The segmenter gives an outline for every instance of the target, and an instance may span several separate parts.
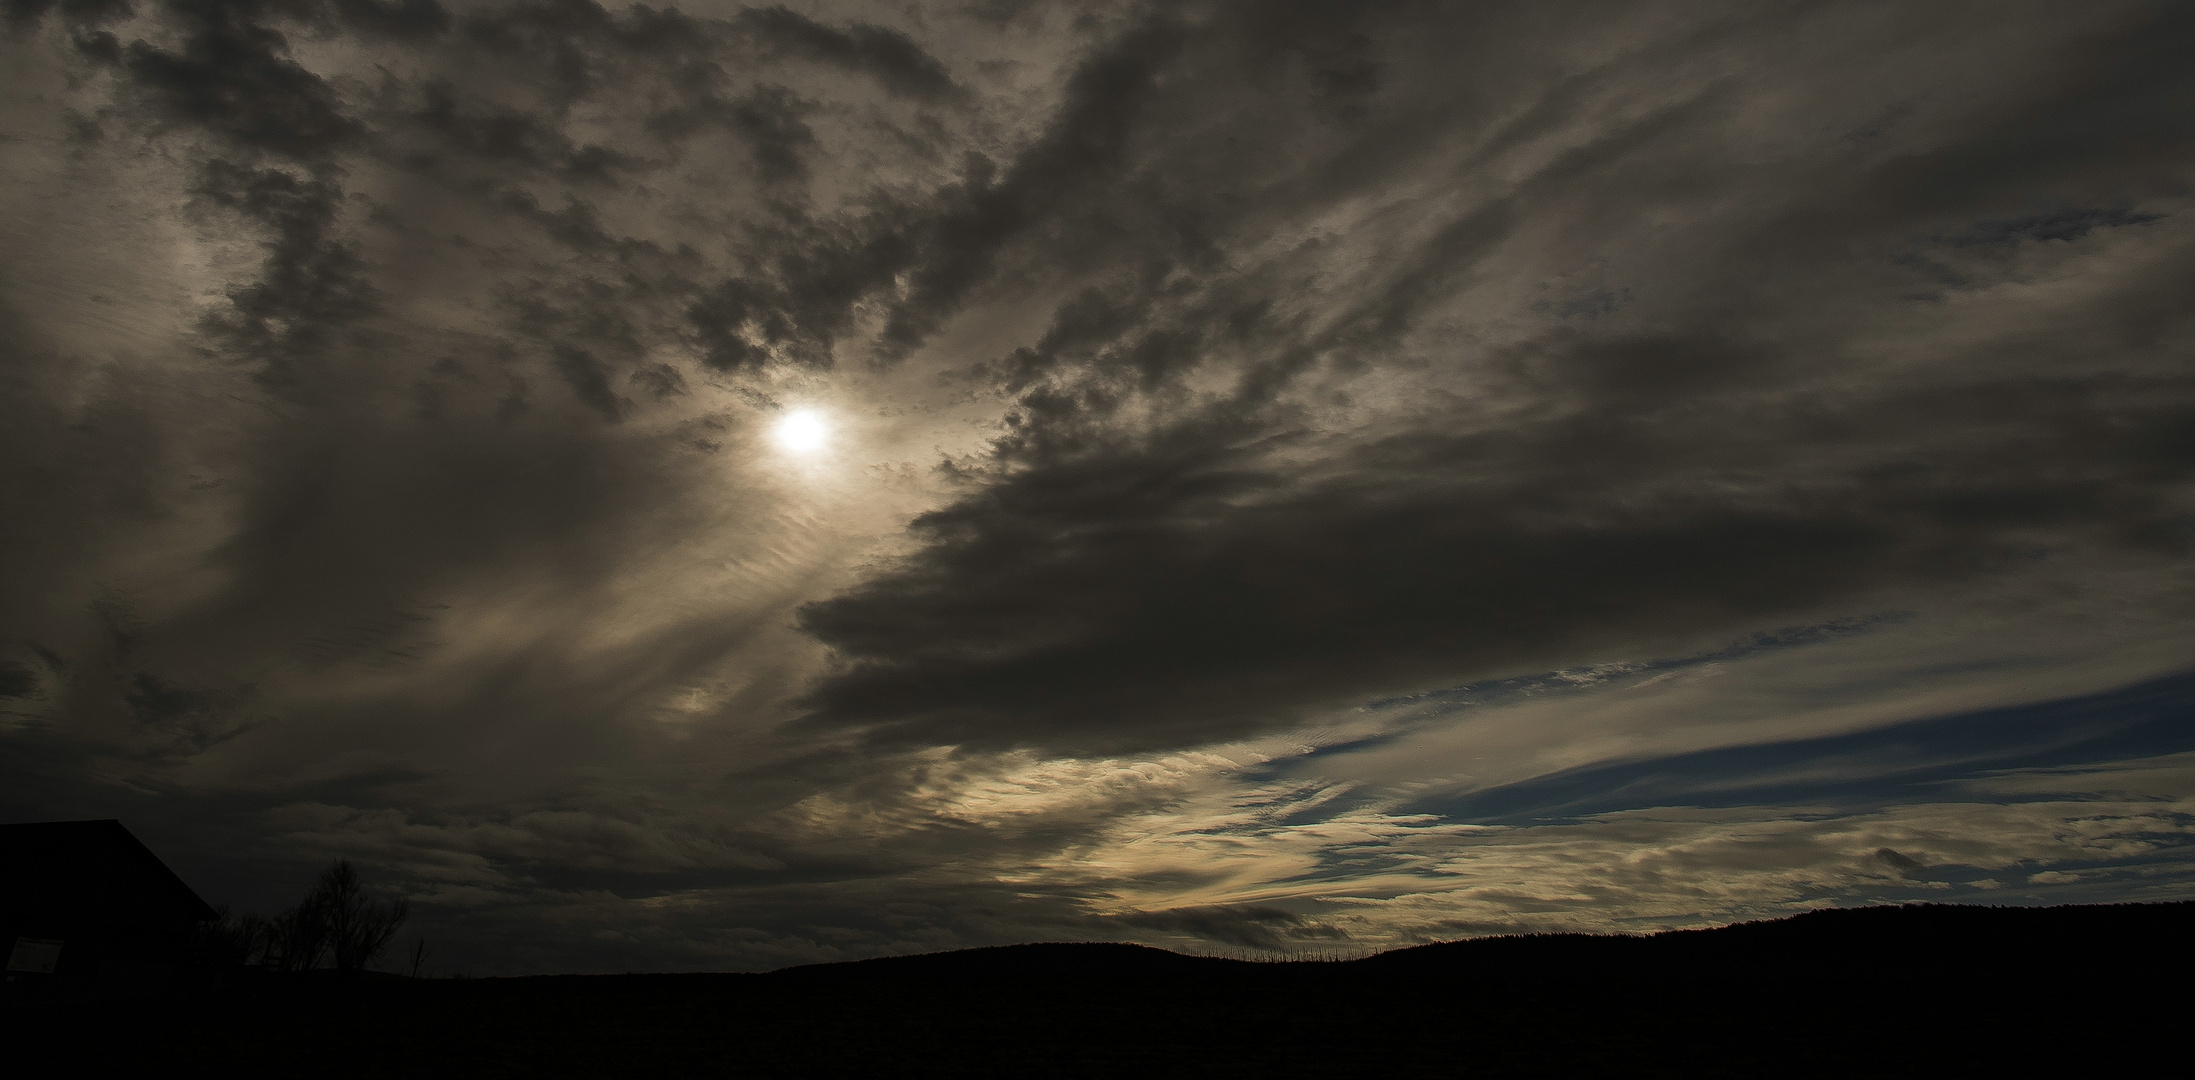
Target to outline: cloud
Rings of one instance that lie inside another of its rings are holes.
[[[1922,864],[1889,848],[1876,849],[1875,857],[1902,874],[1911,876],[1923,869]]]
[[[1345,940],[1348,935],[1338,928],[1312,923],[1297,914],[1276,908],[1250,905],[1181,909],[1135,914],[1121,917],[1118,922],[1129,927],[1190,935],[1204,940],[1256,949],[1282,949],[1291,941],[1311,940]]]
[[[0,600],[0,806],[16,818],[123,815],[217,900],[271,910],[326,857],[354,857],[477,970],[745,967],[1093,934],[1198,949],[1361,949],[1490,929],[1652,927],[1990,887],[2012,899],[2179,895],[2182,739],[2195,411],[2184,11],[2144,3],[1953,8],[1594,5],[687,5],[379,0],[127,4],[16,0],[1,48],[9,265],[0,275],[0,504]],[[833,439],[796,456],[766,438],[788,408],[830,415]]]
[[[976,370],[1013,397],[984,484],[912,523],[923,548],[850,592],[803,609],[803,624],[844,660],[811,696],[815,724],[864,727],[887,739],[1117,751],[1239,737],[1390,688],[1493,676],[1795,617],[1886,593],[2001,583],[2041,544],[2101,545],[2177,559],[2187,540],[2178,492],[2192,461],[2177,448],[2194,387],[2165,360],[2187,346],[2180,330],[2074,368],[2060,360],[2128,325],[2163,325],[2170,299],[2140,283],[2185,276],[2164,209],[1980,222],[1971,227],[2090,248],[2008,274],[1970,267],[1959,312],[1922,314],[1899,284],[1898,251],[1944,212],[1928,200],[1885,205],[1889,185],[1960,186],[1975,203],[2003,205],[2065,178],[2062,154],[2034,147],[2026,93],[1974,113],[1956,139],[1878,157],[1822,148],[1845,164],[1758,168],[1734,190],[1722,179],[1758,149],[1764,116],[1737,123],[1733,83],[1699,76],[1626,117],[1591,119],[1557,112],[1451,140],[1439,168],[1473,178],[1411,217],[1263,252],[1254,236],[1227,236],[1227,269],[1199,269],[1146,233],[1142,254],[1159,266],[1113,292],[1087,290],[1059,305],[1040,343]],[[1685,221],[1684,274],[1590,325],[1521,317],[1509,285],[1485,269],[1629,251],[1624,260],[1680,257],[1622,222]],[[1152,29],[1117,45],[1138,73],[1098,92],[1106,117],[1062,120],[1083,153],[1098,154],[1172,62]],[[1112,188],[1209,193],[1226,181],[1178,175],[1178,158],[1131,165],[1078,164],[1083,176],[1125,167]],[[2056,81],[2057,109],[2130,110],[2126,82],[2086,89]],[[2070,303],[2051,324],[1968,322],[2061,289]],[[1223,99],[1161,110],[1133,138],[1165,144],[1170,119],[1259,106]],[[2132,160],[2095,193],[2167,192],[2170,181]],[[1336,397],[1408,387],[1423,407],[1350,411]],[[1482,338],[1461,343],[1445,327],[1484,307]],[[1357,148],[1331,135],[1298,147],[1311,160]],[[1354,274],[1347,280],[1286,277],[1306,264]],[[1346,261],[1378,235],[1382,263]],[[1996,155],[1989,180],[1970,172],[1975,153]],[[1710,208],[1686,192],[1722,191]]]
[[[202,128],[241,146],[303,160],[321,160],[355,142],[364,132],[359,122],[344,114],[332,87],[289,57],[287,37],[269,24],[280,9],[248,3],[172,7],[182,37],[176,48],[165,49],[139,38],[122,49],[119,60],[132,90],[143,97],[152,115],[173,123]]]
[[[942,64],[899,30],[866,22],[855,22],[844,31],[818,22],[780,5],[743,11],[737,23],[762,42],[782,51],[873,77],[894,92],[931,101],[952,96],[959,90]]]

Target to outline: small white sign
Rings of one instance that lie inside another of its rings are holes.
[[[55,970],[63,943],[59,940],[20,937],[15,940],[7,968],[8,972],[51,973]]]

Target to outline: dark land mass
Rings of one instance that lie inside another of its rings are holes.
[[[391,976],[231,979],[223,989],[123,1001],[31,1004],[2,1015],[11,1075],[434,1076],[492,1077],[861,1076],[1503,1076],[1838,1077],[2176,1073],[2186,1068],[2195,903],[2041,908],[1924,905],[1827,910],[1775,921],[1637,937],[1533,935],[1429,945],[1343,962],[1241,962],[1119,944],[1037,944],[804,967],[763,974],[666,974],[410,980]]]

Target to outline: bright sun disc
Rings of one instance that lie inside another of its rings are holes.
[[[811,451],[821,446],[829,433],[829,427],[821,415],[811,410],[802,409],[788,413],[776,425],[773,434],[774,439],[781,448],[795,453]]]

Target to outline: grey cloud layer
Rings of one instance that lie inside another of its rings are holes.
[[[2190,19],[2183,5],[1251,4],[632,6],[420,0],[10,1],[5,42],[8,264],[0,274],[1,494],[0,546],[0,728],[14,816],[141,814],[251,905],[311,859],[355,854],[421,898],[424,917],[515,968],[772,963],[1077,933],[1260,949],[1399,941],[1522,918],[1602,926],[1559,865],[1614,866],[1623,843],[1681,856],[1764,821],[1805,837],[1739,887],[1609,885],[1610,912],[1673,921],[1915,884],[1902,860],[2104,876],[2036,837],[2077,814],[2054,803],[1959,851],[1922,819],[1989,820],[1991,799],[1852,810],[1858,825],[1819,828],[1773,804],[1692,818],[1625,809],[1576,834],[1413,817],[1509,780],[1965,709],[1987,663],[2026,664],[2028,695],[2072,694],[2170,668],[2195,533]],[[1844,652],[1795,650],[1761,680],[1902,686],[1850,711],[1709,725],[1642,707],[1622,721],[1613,681],[1571,712],[1358,707],[1488,680],[1692,655],[1739,668],[1730,641],[1792,624],[1867,628]],[[793,404],[825,408],[841,441],[806,463],[772,455],[766,425]],[[2166,813],[2178,765],[2115,811],[2128,823]],[[1446,875],[1430,885],[1346,854],[1362,843]],[[1360,748],[1282,768],[1297,741]]]
[[[914,523],[927,549],[846,595],[805,608],[803,624],[849,660],[814,696],[819,722],[876,724],[912,740],[1118,750],[1225,739],[1394,687],[1617,655],[1707,628],[1725,633],[1898,589],[1987,580],[2045,547],[2122,548],[2170,563],[2187,555],[2195,399],[2183,289],[2195,274],[2180,222],[2158,207],[2184,207],[2190,136],[2175,117],[2195,88],[2157,41],[2188,39],[2179,15],[2128,9],[2126,20],[1933,118],[1911,99],[1839,101],[1854,55],[1799,56],[1800,68],[1656,53],[1662,41],[1551,85],[1521,80],[1491,109],[1447,69],[1390,61],[1385,84],[1355,97],[1351,124],[1295,137],[1295,184],[1328,205],[1375,197],[1398,179],[1445,186],[1393,210],[1412,218],[1351,288],[1287,278],[1348,242],[1323,236],[1254,260],[1257,235],[1226,235],[1213,268],[1148,248],[1133,280],[1062,304],[1043,340],[984,370],[1020,393],[982,489]],[[1144,48],[1163,96],[1141,138],[1173,149],[1218,114],[1253,130],[1303,115],[1298,102],[1240,98],[1254,75],[1211,77],[1241,34],[1223,26],[1194,53]],[[1268,182],[1265,174],[1193,174],[1194,155],[1141,162],[1115,193],[1181,193],[1181,216],[1223,221],[1231,188]],[[1390,379],[1447,395],[1406,417],[1338,434],[1322,423],[1324,401]],[[1346,171],[1442,106],[1454,110],[1444,140],[1375,178]],[[1918,27],[1951,70],[1970,70],[2007,45],[1948,25]],[[1514,310],[1514,279],[1561,258],[1599,267],[1591,290],[1545,280],[1527,315]],[[1474,342],[1426,325],[1485,293],[1504,308]],[[1482,35],[1414,14],[1360,32],[1467,42]],[[1905,133],[1839,130],[1837,112],[1906,109]],[[1610,102],[1645,75],[1661,103]],[[1709,19],[1680,45],[1738,29]]]

